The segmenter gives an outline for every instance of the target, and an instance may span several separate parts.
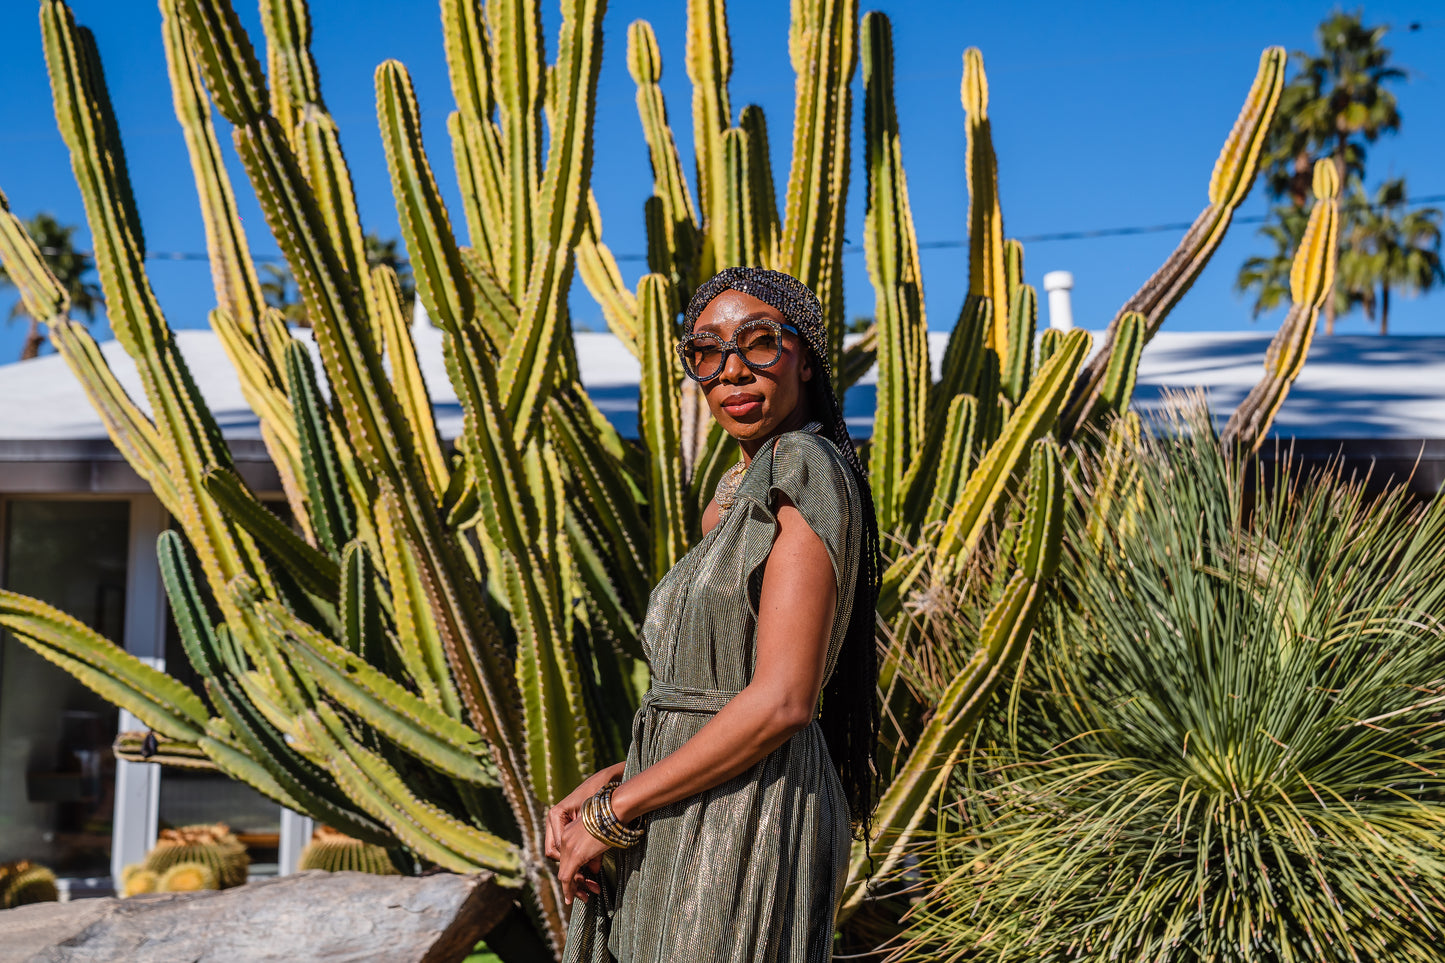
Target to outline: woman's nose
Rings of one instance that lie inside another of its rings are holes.
[[[751,377],[751,371],[742,359],[738,350],[726,351],[723,368],[720,374],[721,380],[731,383],[737,383],[742,377]]]

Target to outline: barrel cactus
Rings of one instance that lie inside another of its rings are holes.
[[[57,901],[59,897],[56,876],[48,867],[26,860],[0,864],[0,909],[9,909],[28,904]]]
[[[224,823],[191,825],[179,828],[161,830],[155,846],[147,856],[143,867],[160,877],[159,890],[166,891],[166,873],[181,864],[197,863],[206,868],[213,874],[216,888],[224,889],[244,884],[247,880],[249,857],[244,846]]]
[[[145,868],[143,862],[127,866],[123,869],[120,896],[127,897],[157,892],[159,888],[160,876],[155,872]]]
[[[159,876],[156,891],[165,893],[192,892],[206,890],[213,890],[221,888],[216,871],[211,865],[197,861],[182,861],[172,865]]]
[[[330,871],[352,871],[383,875],[398,875],[399,871],[395,866],[384,848],[352,837],[332,828],[323,826],[316,830],[307,846],[303,848],[298,861],[298,870],[314,869]]]

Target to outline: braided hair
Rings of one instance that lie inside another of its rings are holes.
[[[856,829],[864,840],[871,836],[871,814],[876,797],[877,777],[875,754],[879,728],[879,711],[877,695],[878,661],[875,633],[876,607],[883,565],[874,503],[868,477],[847,430],[841,404],[832,383],[827,329],[819,299],[805,284],[785,273],[759,268],[731,267],[720,272],[696,290],[686,310],[685,326],[690,334],[704,308],[723,291],[734,290],[754,297],[779,310],[799,332],[807,346],[815,376],[804,385],[811,416],[824,424],[823,430],[843,456],[852,473],[863,504],[863,543],[850,619],[836,666],[823,691],[818,721],[841,781]]]

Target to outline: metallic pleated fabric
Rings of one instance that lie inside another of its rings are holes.
[[[673,963],[678,960],[747,963],[823,963],[831,958],[835,914],[849,854],[849,818],[845,797],[816,721],[748,771],[705,792],[647,815],[645,840],[632,850],[612,851],[605,857],[601,894],[575,904],[563,960],[574,963]],[[762,571],[776,534],[776,493],[784,493],[827,546],[839,589],[825,671],[831,674],[841,648],[852,608],[862,529],[862,501],[844,457],[830,440],[807,430],[783,433],[758,453],[746,472],[733,509],[664,576],[651,595],[641,642],[652,670],[652,685],[635,720],[625,774],[628,778],[679,748],[749,682],[755,663],[756,618]]]

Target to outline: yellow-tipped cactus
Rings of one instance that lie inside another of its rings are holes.
[[[144,864],[138,863],[125,867],[122,874],[121,897],[127,897],[159,892],[160,874],[145,868]]]
[[[1266,352],[1264,378],[1253,388],[1229,419],[1222,434],[1224,442],[1251,453],[1258,451],[1266,438],[1270,427],[1307,358],[1320,311],[1332,293],[1338,248],[1339,206],[1340,187],[1337,170],[1332,159],[1318,160],[1313,171],[1313,190],[1316,200],[1290,270],[1291,307]]]
[[[156,884],[156,891],[167,893],[193,892],[220,889],[218,876],[214,868],[202,862],[187,861],[174,864],[160,874]]]

